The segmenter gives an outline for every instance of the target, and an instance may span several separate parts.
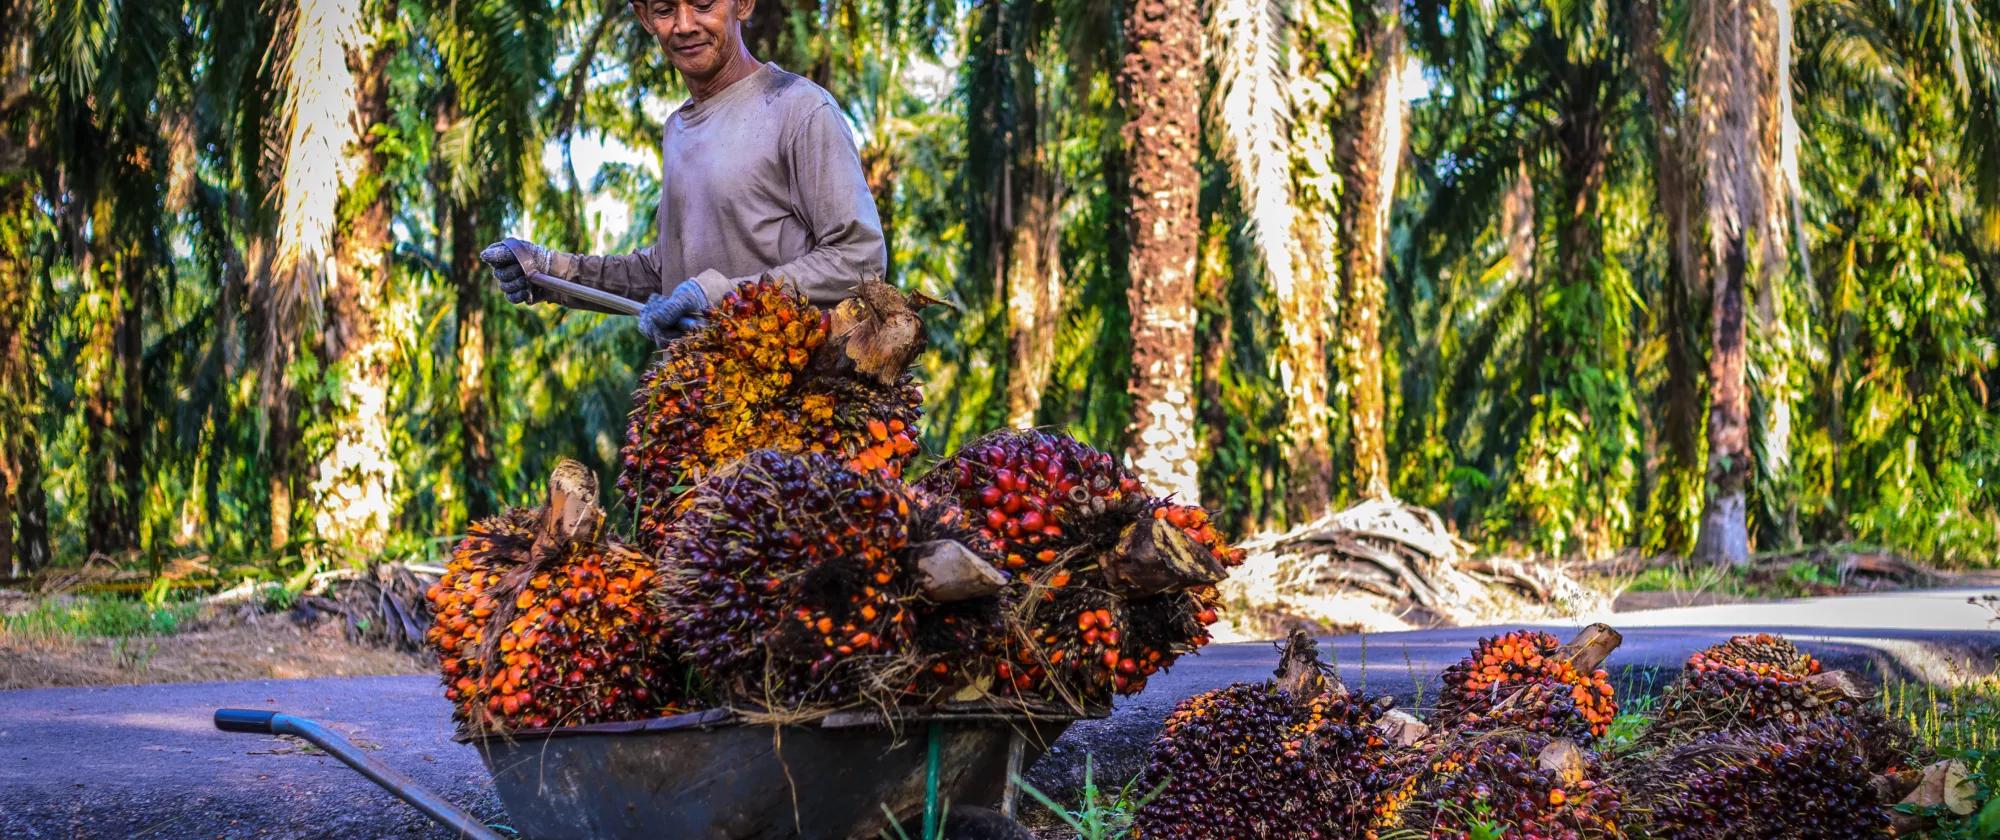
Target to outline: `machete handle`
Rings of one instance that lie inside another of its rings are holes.
[[[256,734],[274,734],[273,721],[278,713],[269,711],[225,708],[214,711],[214,724],[217,729],[224,732]]]
[[[642,310],[641,304],[619,295],[586,286],[531,270],[532,258],[526,242],[508,237],[503,243],[515,257],[517,262],[523,269],[527,280],[543,289],[567,295],[573,298],[594,304],[619,314],[637,316]]]

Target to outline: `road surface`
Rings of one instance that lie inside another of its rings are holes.
[[[277,710],[325,721],[434,790],[501,827],[507,820],[472,749],[450,742],[449,711],[433,679],[423,677],[380,677],[0,692],[0,838],[182,838],[446,837],[409,808],[330,758],[283,739],[215,732],[209,718],[218,706]],[[1704,607],[1614,616],[1627,639],[1608,664],[1622,691],[1641,690],[1677,668],[1689,653],[1742,631],[1785,632],[1834,668],[1859,668],[1879,676],[1945,681],[1993,671],[2000,643],[1990,612],[1965,601],[1998,588],[1852,596],[1772,605]],[[1110,719],[1078,723],[1029,774],[1037,786],[1061,796],[1081,779],[1084,755],[1091,754],[1101,779],[1119,780],[1137,770],[1160,719],[1182,697],[1231,682],[1262,680],[1276,663],[1268,642],[1214,646],[1156,679],[1143,695],[1123,701]],[[1407,706],[1435,693],[1434,675],[1495,628],[1468,628],[1332,638],[1323,643],[1351,687],[1396,694]],[[1561,636],[1575,630],[1568,626],[1547,628]]]

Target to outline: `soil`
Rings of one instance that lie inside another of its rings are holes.
[[[57,687],[132,685],[193,682],[428,674],[433,664],[421,656],[348,640],[339,621],[324,620],[305,625],[286,613],[222,616],[175,635],[114,638],[80,638],[28,636],[0,630],[0,690]]]

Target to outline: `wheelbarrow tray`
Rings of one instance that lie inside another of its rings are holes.
[[[926,798],[929,740],[937,738],[939,800],[954,805],[995,806],[1008,782],[1011,737],[1022,735],[1016,769],[1034,761],[1078,716],[1028,716],[989,708],[899,715],[894,724],[874,713],[835,714],[815,723],[776,725],[746,723],[730,711],[716,710],[635,722],[573,727],[464,739],[480,751],[514,828],[529,838],[829,838],[870,837],[922,814]]]

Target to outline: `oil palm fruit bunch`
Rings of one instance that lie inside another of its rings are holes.
[[[1244,555],[1224,542],[1202,509],[1151,496],[1113,457],[1059,433],[1032,430],[999,432],[980,439],[944,461],[918,482],[923,491],[956,499],[982,534],[999,547],[1003,567],[1014,576],[1014,648],[996,670],[996,683],[1025,696],[1095,703],[1114,693],[1141,691],[1149,677],[1209,640],[1206,627],[1219,617],[1214,583]]]
[[[671,577],[661,589],[661,604],[687,654],[731,701],[770,710],[842,705],[903,692],[919,665],[911,650],[919,581],[904,566],[910,541],[911,498],[904,484],[877,472],[852,469],[841,459],[821,453],[793,454],[759,449],[718,472],[690,493],[687,509],[668,532],[661,558]]]
[[[948,697],[970,687],[992,687],[997,681],[997,669],[1007,656],[1009,633],[1006,617],[1014,613],[1012,601],[1019,591],[1000,587],[990,596],[943,600],[927,596],[916,604],[916,649],[924,664],[917,678],[921,697]],[[978,531],[954,500],[911,488],[911,541],[918,546],[950,541],[964,547],[1000,581],[998,548]]]
[[[658,362],[642,375],[627,433],[619,487],[638,509],[638,543],[649,552],[657,549],[685,491],[700,479],[748,451],[829,452],[863,467],[897,474],[918,449],[916,426],[922,396],[905,365],[885,375],[859,369],[847,355],[855,348],[853,319],[818,310],[781,282],[768,277],[744,283],[710,310],[708,325],[667,346]],[[921,332],[908,343],[921,349]],[[888,295],[898,293],[876,282]],[[848,330],[836,335],[837,322]]]
[[[1651,754],[1631,772],[1635,790],[1625,820],[1659,840],[1702,840],[1786,838],[1870,838],[1887,836],[1890,814],[1880,798],[1866,759],[1862,734],[1844,721],[1828,719],[1803,724],[1776,722],[1755,729],[1709,733],[1694,741]]]
[[[1873,686],[1850,672],[1822,670],[1821,664],[1781,637],[1762,634],[1741,636],[1691,655],[1679,678],[1662,693],[1654,721],[1645,738],[1654,747],[1687,742],[1713,732],[1746,730],[1774,723],[1800,724],[1827,718],[1839,718],[1848,722],[1861,736],[1875,765],[1890,764],[1905,751],[1906,734],[1868,701],[1874,694]]]
[[[1475,725],[1479,728],[1515,727],[1551,734],[1582,738],[1584,743],[1602,736],[1618,711],[1607,673],[1598,667],[1619,642],[1618,633],[1603,625],[1592,625],[1566,646],[1546,632],[1521,630],[1482,639],[1468,657],[1445,669],[1435,722],[1447,727]]]
[[[1375,725],[1393,701],[1376,701],[1348,691],[1318,658],[1311,639],[1297,632],[1287,643],[1276,678],[1263,684],[1239,683],[1188,698],[1176,706],[1152,746],[1141,789],[1159,792],[1140,807],[1133,825],[1135,837],[1187,839],[1268,837],[1347,838],[1360,836],[1371,816],[1374,799],[1384,781],[1379,771],[1388,750]]]
[[[652,561],[627,547],[599,538],[603,515],[596,505],[596,477],[580,464],[564,460],[554,472],[547,506],[515,510],[473,524],[455,548],[443,576],[426,594],[437,616],[426,637],[438,657],[454,718],[469,732],[505,731],[645,718],[673,709],[687,699],[687,681],[668,642],[665,620],[650,601],[660,581]]]
[[[1423,836],[1435,838],[1501,837],[1558,840],[1586,840],[1624,837],[1617,818],[1624,797],[1620,786],[1611,780],[1599,759],[1569,740],[1524,730],[1492,732],[1445,732],[1411,752],[1390,772],[1401,777],[1378,799],[1369,831],[1355,835],[1376,838]]]

